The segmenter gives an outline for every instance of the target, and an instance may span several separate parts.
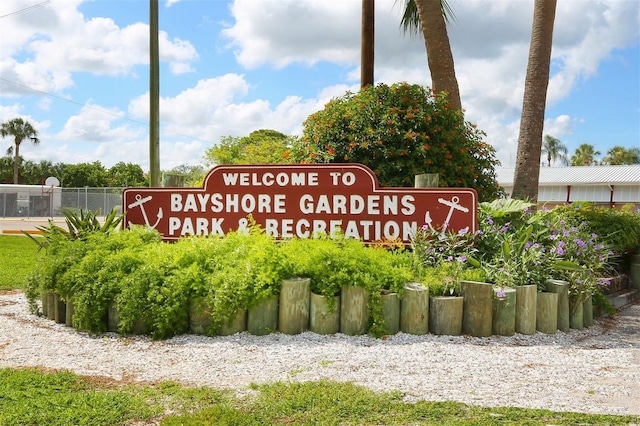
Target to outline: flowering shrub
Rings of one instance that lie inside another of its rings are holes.
[[[427,88],[417,85],[399,83],[391,86],[382,84],[368,87],[356,93],[348,93],[343,97],[331,100],[324,109],[309,116],[305,122],[303,136],[291,150],[292,159],[305,163],[361,163],[371,168],[383,186],[405,187],[414,185],[414,175],[425,173],[438,173],[440,187],[468,187],[477,189],[480,200],[491,200],[504,192],[496,182],[494,167],[499,165],[493,147],[482,140],[485,134],[474,125],[464,121],[461,112],[449,108],[444,94],[434,94]]]
[[[460,281],[464,279],[481,280],[485,277],[479,271],[467,272],[468,267],[467,258],[475,252],[474,243],[474,236],[465,228],[456,233],[439,231],[428,225],[424,225],[413,235],[411,246],[414,257],[414,265],[418,275],[424,283],[428,285],[431,293],[437,295],[454,296],[460,294]]]
[[[557,278],[570,282],[569,293],[573,301],[580,302],[593,295],[603,287],[610,284],[609,280],[603,277],[608,275],[612,271],[611,264],[614,253],[600,242],[597,234],[592,233],[585,222],[575,226],[568,226],[564,220],[559,220],[553,229],[549,239],[553,244],[550,250],[565,262],[560,264],[560,268],[556,268],[555,274]]]
[[[466,262],[467,256],[475,252],[474,243],[474,236],[465,228],[456,233],[439,231],[430,226],[425,224],[412,236],[411,245],[415,258],[419,265],[426,266],[434,266],[444,262],[458,261],[463,263]]]
[[[614,254],[592,230],[588,223],[578,221],[576,214],[567,214],[567,209],[561,208],[549,211],[541,210],[534,213],[529,210],[531,204],[516,200],[497,200],[491,203],[481,203],[479,219],[480,229],[477,234],[478,259],[470,258],[471,263],[484,269],[490,282],[509,287],[530,284],[537,284],[540,290],[544,290],[547,279],[552,278],[569,281],[569,294],[573,301],[579,302],[596,293],[604,286],[608,285],[607,280],[602,278],[612,271],[611,264]]]
[[[480,228],[477,234],[478,258],[470,258],[470,263],[475,266],[480,267],[485,271],[489,281],[501,287],[513,287],[533,284],[537,285],[540,290],[544,289],[546,280],[552,277],[552,269],[557,261],[557,254],[549,249],[547,240],[550,231],[540,216],[533,213],[529,210],[532,204],[517,200],[497,200],[491,203],[481,203],[480,213]]]

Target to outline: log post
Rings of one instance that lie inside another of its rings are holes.
[[[591,295],[588,295],[586,299],[583,303],[583,323],[584,327],[589,327],[593,326],[593,300]]]
[[[537,294],[536,330],[546,334],[555,334],[558,328],[558,320],[557,316],[558,308],[558,293],[541,292]]]
[[[55,300],[54,292],[52,291],[48,291],[46,301],[47,299],[47,318],[55,321],[56,298]]]
[[[247,309],[241,309],[234,314],[228,321],[224,323],[216,330],[216,334],[220,336],[227,336],[242,332],[246,330],[247,324]]]
[[[515,332],[516,292],[516,290],[512,288],[494,288],[493,310],[492,327],[492,332],[494,335],[507,336],[513,336]],[[498,296],[499,291],[505,295]]]
[[[327,297],[319,294],[311,293],[310,304],[310,331],[319,334],[334,334],[339,331],[340,323],[340,296],[333,296],[333,309],[330,309],[331,306]]]
[[[401,331],[408,334],[423,335],[428,333],[429,329],[429,289],[419,283],[409,283],[404,286],[404,295],[401,304],[400,327]]]
[[[56,293],[54,293],[54,320],[56,323],[63,324],[65,323],[66,313],[66,305],[63,299]]]
[[[388,335],[392,335],[397,334],[400,328],[400,301],[396,293],[381,294],[382,304],[382,308],[385,327],[385,333]]]
[[[535,334],[536,328],[537,296],[537,285],[525,285],[516,287],[516,322],[515,331],[522,334],[529,335]]]
[[[308,330],[309,321],[310,299],[310,278],[294,278],[283,280],[279,301],[279,307],[278,326],[281,333],[288,334],[298,334]]]
[[[348,286],[343,286],[341,292],[340,315],[340,331],[345,334],[352,335],[361,335],[366,333],[368,325],[368,293],[366,289],[360,287]]]
[[[74,306],[73,297],[70,293],[67,297],[65,315],[65,325],[68,327],[73,327]]]
[[[546,282],[546,288],[547,292],[556,293],[558,294],[558,310],[557,314],[558,322],[557,329],[564,332],[569,330],[570,326],[569,303],[569,297],[568,293],[569,285],[568,281],[549,279]]]
[[[584,320],[583,303],[582,299],[574,302],[570,303],[570,328],[575,329],[583,329],[584,325]]]
[[[247,325],[247,330],[250,334],[259,336],[271,333],[277,330],[278,310],[278,295],[274,295],[248,310]]]
[[[419,188],[437,188],[439,185],[439,174],[435,173],[426,173],[424,174],[419,174],[414,176],[414,187]]]
[[[431,296],[429,310],[429,325],[431,333],[438,335],[446,335],[457,336],[462,334],[463,310],[463,298],[458,296]]]
[[[464,299],[463,308],[463,320],[462,333],[477,337],[486,337],[491,336],[492,330],[492,308],[493,288],[492,284],[482,282],[468,281],[463,280],[461,283],[461,293]]]

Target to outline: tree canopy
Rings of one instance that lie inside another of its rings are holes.
[[[2,138],[9,137],[13,137],[13,145],[7,151],[7,155],[13,155],[14,160],[13,165],[13,184],[19,184],[19,167],[21,159],[19,152],[20,146],[23,140],[28,139],[35,145],[39,144],[40,140],[37,138],[38,132],[29,122],[24,120],[21,118],[15,118],[0,125],[0,135]]]
[[[289,136],[274,130],[264,129],[251,132],[248,136],[242,137],[226,136],[222,138],[219,144],[210,148],[205,151],[204,158],[210,165],[233,164],[270,164],[291,163],[291,160],[285,158],[285,154],[295,140],[295,137]]]
[[[298,162],[362,163],[371,168],[383,186],[404,187],[413,186],[415,175],[425,173],[439,173],[440,186],[476,188],[481,200],[491,200],[503,193],[496,181],[494,168],[499,164],[492,146],[483,141],[484,133],[471,123],[463,121],[460,111],[451,107],[444,93],[434,94],[429,88],[405,83],[398,83],[390,86],[382,84],[368,87],[332,100],[321,110],[308,117],[304,124],[303,138],[297,142],[291,152],[291,157]]]

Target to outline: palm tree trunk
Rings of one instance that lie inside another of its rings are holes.
[[[374,84],[374,56],[375,34],[374,28],[375,18],[375,0],[362,0],[361,46],[361,88]]]
[[[19,163],[20,159],[19,154],[20,141],[16,138],[14,142],[15,145],[14,158],[13,180],[15,185],[19,184]]]
[[[442,0],[415,0],[415,2],[421,24],[427,52],[428,65],[430,70],[432,81],[432,89],[437,92],[444,91],[448,93],[451,106],[460,110],[462,109],[459,88],[455,72],[453,57],[448,37],[445,19],[442,9]]]
[[[551,56],[554,20],[555,20],[556,0],[535,0],[531,40],[524,91],[522,115],[521,119],[512,198],[529,200],[533,202],[537,202],[543,129]]]

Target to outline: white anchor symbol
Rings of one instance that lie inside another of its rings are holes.
[[[442,230],[440,236],[443,237],[448,226],[454,210],[464,211],[465,213],[469,211],[469,209],[459,204],[460,200],[458,196],[453,196],[451,201],[447,200],[443,198],[438,198],[438,202],[445,205],[449,206],[450,208],[444,223],[443,222]],[[425,222],[429,227],[433,229],[431,216],[428,210],[425,215]]]
[[[139,206],[142,212],[146,225],[152,229],[155,229],[159,222],[163,216],[163,212],[162,207],[160,207],[157,216],[157,220],[153,226],[150,224],[144,206],[144,204],[152,199],[152,195],[144,198],[139,194],[135,195],[136,201],[128,205],[128,208],[131,209]]]

